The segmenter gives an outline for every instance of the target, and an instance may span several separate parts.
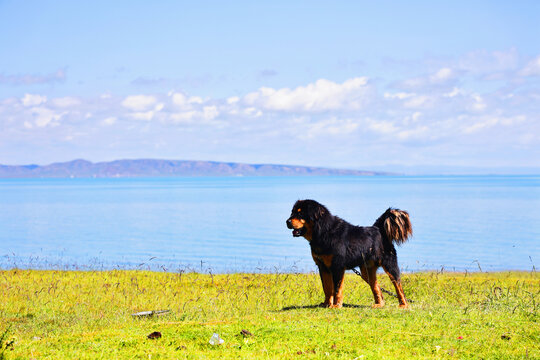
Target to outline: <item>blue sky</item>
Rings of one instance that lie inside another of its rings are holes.
[[[540,1],[481,1],[339,2],[295,1],[249,2],[95,1],[86,3],[70,1],[0,1],[0,164],[48,163],[81,158],[96,161],[130,158],[188,159],[309,165],[366,169],[478,169],[501,172],[540,166]]]

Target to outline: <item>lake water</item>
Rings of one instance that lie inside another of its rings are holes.
[[[113,269],[191,270],[209,272],[306,272],[315,270],[308,244],[303,238],[293,238],[285,222],[296,199],[312,198],[326,205],[332,213],[358,225],[370,225],[390,206],[409,211],[414,231],[412,239],[397,250],[400,267],[405,271],[442,269],[460,271],[530,270],[540,265],[540,177],[534,176],[378,177],[231,177],[124,179],[48,179],[0,180],[0,268]]]

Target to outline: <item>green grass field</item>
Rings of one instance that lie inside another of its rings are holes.
[[[386,306],[381,309],[371,309],[372,298],[369,288],[356,274],[347,274],[345,281],[345,307],[339,310],[316,307],[324,298],[318,274],[240,274],[220,275],[134,271],[42,271],[10,270],[0,272],[0,334],[2,346],[0,359],[183,359],[259,358],[282,359],[446,359],[540,359],[540,339],[539,312],[540,276],[535,272],[479,273],[415,273],[403,275],[403,284],[407,297],[414,300],[409,310],[397,309],[397,300],[386,295]],[[135,319],[130,315],[138,311],[170,309],[169,315],[151,318]],[[221,345],[213,346],[208,343],[213,333],[217,333],[226,341]],[[380,277],[383,287],[393,289],[385,275]],[[147,335],[156,330],[163,335],[157,339],[148,339]],[[252,335],[241,335],[242,330],[248,330]]]

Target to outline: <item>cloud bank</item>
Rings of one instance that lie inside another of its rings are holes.
[[[441,164],[485,166],[540,166],[540,56],[529,59],[519,57],[515,49],[505,52],[475,52],[447,62],[423,74],[386,83],[363,75],[343,80],[317,79],[310,83],[281,88],[263,87],[246,93],[225,98],[208,98],[176,90],[120,96],[109,94],[83,98],[75,96],[53,97],[38,93],[28,93],[21,97],[0,99],[0,139],[5,153],[15,154],[14,148],[19,144],[28,148],[42,148],[54,158],[56,148],[71,149],[74,157],[84,157],[96,160],[126,157],[149,157],[285,163],[359,168],[377,164]],[[3,157],[3,163],[23,162]]]

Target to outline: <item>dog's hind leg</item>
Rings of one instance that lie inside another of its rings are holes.
[[[396,256],[389,256],[385,257],[382,264],[383,268],[389,277],[395,288],[396,292],[399,302],[399,308],[407,308],[408,306],[401,283],[400,276],[400,271],[398,265]]]
[[[374,298],[374,304],[371,306],[374,308],[379,308],[384,306],[385,304],[381,290],[379,285],[377,281],[377,277],[376,272],[377,272],[377,268],[376,266],[372,266],[367,268],[366,274],[368,279],[368,282],[371,288]]]
[[[360,267],[361,275],[362,279],[367,283],[369,284],[369,278],[368,274],[367,269],[364,264]]]

